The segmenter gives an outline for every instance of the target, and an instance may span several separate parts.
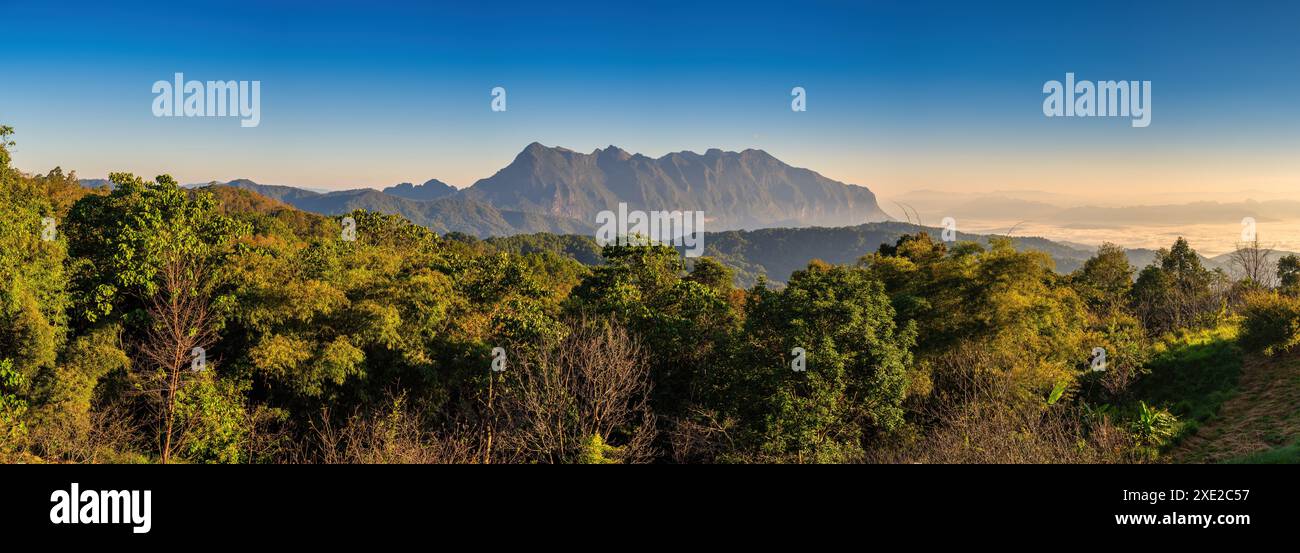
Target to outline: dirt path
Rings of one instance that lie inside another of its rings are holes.
[[[1172,452],[1174,462],[1191,463],[1215,463],[1289,444],[1300,439],[1300,351],[1289,354],[1270,358],[1259,355],[1249,355],[1244,359],[1238,394],[1224,403],[1216,418],[1205,424],[1193,435],[1189,437]]]

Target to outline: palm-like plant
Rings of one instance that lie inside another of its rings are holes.
[[[1134,438],[1139,445],[1154,448],[1162,447],[1175,433],[1178,421],[1176,416],[1167,410],[1150,406],[1143,401],[1139,405],[1137,418],[1131,423],[1130,428]]]

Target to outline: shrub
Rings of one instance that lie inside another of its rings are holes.
[[[1244,318],[1240,342],[1248,350],[1263,352],[1267,355],[1288,351],[1300,342],[1300,298],[1270,293],[1259,293],[1248,296],[1243,314]]]
[[[12,369],[12,364],[9,359],[0,361],[0,453],[5,453],[11,450],[16,450],[24,443],[27,436],[27,430],[24,420],[27,410],[27,403],[19,394],[25,386],[25,380],[22,374]]]
[[[1159,450],[1165,446],[1176,435],[1178,428],[1178,418],[1166,409],[1149,406],[1143,400],[1138,406],[1135,418],[1129,425],[1130,435],[1135,443],[1138,453],[1153,460],[1158,454]]]

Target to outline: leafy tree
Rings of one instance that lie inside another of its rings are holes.
[[[208,194],[191,196],[165,174],[152,183],[123,172],[110,175],[116,189],[106,196],[88,196],[74,205],[68,219],[69,247],[81,260],[76,279],[81,314],[88,325],[121,319],[141,334],[136,349],[142,360],[141,385],[157,398],[161,457],[164,464],[171,459],[177,396],[181,393],[182,381],[196,354],[206,356],[205,350],[215,344],[221,323],[220,304],[230,300],[222,295],[228,272],[225,264],[234,238],[247,232],[247,228],[217,212],[215,200]]]
[[[1130,384],[1147,372],[1146,364],[1149,358],[1149,345],[1142,324],[1128,311],[1127,307],[1133,286],[1135,270],[1129,262],[1124,248],[1107,242],[1100,246],[1096,255],[1086,261],[1082,267],[1070,276],[1070,284],[1087,303],[1091,314],[1087,342],[1092,352],[1083,367],[1089,377],[1087,381],[1100,387],[1099,399],[1103,401],[1117,399],[1126,393]]]
[[[54,458],[68,458],[70,453],[80,449],[81,445],[73,442],[84,439],[95,431],[94,424],[97,415],[104,414],[95,412],[98,386],[110,375],[125,373],[131,366],[131,360],[120,347],[121,324],[98,327],[74,338],[63,353],[61,362],[51,369],[42,372],[34,383],[35,406],[33,410],[36,432],[36,440],[42,455]],[[102,393],[97,396],[102,400],[113,400],[112,393]],[[124,447],[129,444],[114,444],[115,447]]]
[[[1262,352],[1267,355],[1289,351],[1300,344],[1300,298],[1267,292],[1257,292],[1247,297],[1241,328],[1240,342],[1246,349]]]
[[[61,215],[48,198],[46,189],[35,180],[27,178],[8,166],[9,156],[6,147],[14,143],[7,138],[13,133],[10,127],[0,127],[0,351],[11,360],[12,368],[30,382],[39,371],[53,366],[67,333],[67,279],[64,266],[68,250],[63,236]]]
[[[914,327],[897,328],[895,314],[881,283],[864,269],[832,266],[814,262],[805,270],[796,272],[785,289],[777,292],[756,288],[750,294],[737,365],[720,377],[730,382],[728,411],[747,424],[746,439],[760,458],[805,462],[832,462],[859,459],[875,437],[897,430],[903,422],[902,402],[907,388],[906,371],[912,360],[910,349],[916,341]],[[805,350],[806,371],[796,373],[790,365],[795,347]]]
[[[703,285],[713,290],[723,297],[728,297],[733,287],[734,272],[727,266],[709,257],[703,257],[696,259],[686,280]]]
[[[1072,275],[1072,280],[1080,294],[1094,310],[1101,312],[1112,311],[1126,303],[1129,293],[1133,286],[1135,270],[1129,262],[1124,249],[1112,243],[1105,243],[1099,247],[1097,254],[1087,260],[1081,268]]]
[[[39,406],[32,386],[41,375],[54,369],[67,336],[68,281],[64,267],[67,260],[66,242],[61,231],[64,205],[55,202],[54,198],[63,198],[67,182],[60,171],[51,172],[51,179],[27,176],[11,167],[8,148],[14,145],[12,127],[2,126],[0,130],[0,357],[3,363],[0,367],[0,451],[10,452],[27,439],[32,408]]]
[[[1294,254],[1290,254],[1280,258],[1277,264],[1277,276],[1281,289],[1289,294],[1296,295],[1300,294],[1300,258]]]
[[[1132,302],[1135,312],[1148,330],[1157,334],[1181,328],[1201,328],[1217,323],[1225,308],[1222,290],[1228,280],[1223,273],[1205,269],[1198,254],[1193,250],[1185,239],[1180,237],[1171,248],[1158,250],[1154,264],[1142,270],[1132,291]]]
[[[733,307],[718,289],[683,277],[684,266],[681,255],[671,247],[660,245],[608,245],[601,252],[607,264],[593,268],[591,275],[575,288],[565,307],[575,317],[610,317],[628,327],[654,355],[651,370],[654,387],[654,411],[663,416],[665,422],[682,416],[711,393],[706,383],[709,371],[721,364],[738,319]]]
[[[251,420],[245,405],[245,394],[248,390],[247,384],[236,383],[228,379],[218,379],[213,372],[206,372],[199,375],[178,392],[176,412],[177,426],[181,429],[177,441],[188,459],[199,462],[232,463],[247,462],[249,458],[247,447],[251,432],[250,424]]]
[[[916,321],[919,333],[918,351],[924,365],[967,347],[978,347],[1000,362],[993,368],[1018,381],[1018,389],[1035,396],[1049,392],[1060,380],[1072,380],[1091,349],[1084,341],[1088,318],[1082,300],[1052,270],[1051,259],[1039,252],[1017,252],[1007,240],[995,240],[987,250],[975,243],[959,243],[949,249],[925,237],[918,236],[901,240],[893,255],[878,253],[861,262],[884,282],[901,321]]]
[[[170,264],[201,263],[214,270],[224,269],[222,262],[234,237],[248,232],[248,228],[217,212],[215,200],[208,194],[191,196],[165,174],[152,183],[127,173],[114,173],[110,177],[116,188],[107,196],[88,196],[73,206],[67,224],[69,250],[78,260],[74,277],[77,306],[85,322],[94,323],[109,315],[137,323],[147,308],[146,304],[164,285],[162,272]],[[215,274],[210,281],[219,281]]]
[[[22,374],[13,369],[11,360],[4,359],[0,361],[0,454],[9,454],[25,443],[28,431],[25,421],[28,405],[27,401],[22,398],[22,393],[27,385]]]
[[[1094,348],[1101,348],[1104,359],[1090,358],[1081,364],[1084,371],[1104,392],[1099,399],[1112,401],[1126,398],[1131,384],[1151,371],[1148,364],[1151,357],[1151,345],[1146,336],[1145,330],[1137,319],[1126,313],[1115,311],[1095,322],[1086,340]]]
[[[5,178],[12,169],[10,168],[11,158],[8,149],[17,144],[11,138],[14,133],[14,129],[10,126],[0,126],[0,178]]]

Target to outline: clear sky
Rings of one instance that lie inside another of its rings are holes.
[[[380,187],[437,178],[461,187],[494,173],[531,141],[586,151],[611,144],[652,156],[682,150],[762,148],[788,162],[889,195],[912,189],[983,190],[1026,188],[1136,200],[1300,196],[1300,2],[1250,2],[800,2],[358,2],[84,2],[0,0],[0,122],[17,128],[16,166],[40,172],[58,165],[90,178],[121,170],[152,176],[166,171],[185,183],[248,177],[260,182],[326,188]],[[1066,71],[1086,80],[1152,80],[1153,112],[1149,128],[1132,128],[1126,119],[1045,118],[1042,111],[1044,81],[1063,79]],[[178,72],[199,80],[261,80],[262,125],[243,129],[235,119],[153,117],[151,85]],[[790,91],[796,85],[808,90],[808,111],[792,113]],[[507,112],[489,110],[494,86],[507,88]]]

